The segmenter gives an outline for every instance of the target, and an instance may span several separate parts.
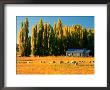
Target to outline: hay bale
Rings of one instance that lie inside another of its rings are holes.
[[[54,60],[53,63],[56,63]]]
[[[66,62],[69,63],[69,62],[70,61]]]
[[[60,61],[60,64],[64,63],[64,61]]]
[[[74,61],[71,61],[71,64],[74,64]]]
[[[41,60],[40,63],[43,63]]]

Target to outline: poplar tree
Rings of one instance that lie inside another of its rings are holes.
[[[59,46],[58,48],[60,52],[58,53],[61,55],[63,55],[64,51],[62,50],[64,50],[63,41],[63,34],[62,23],[61,19],[58,19],[57,25],[58,35],[59,33],[58,38],[59,36],[58,45],[59,43],[58,47]]]
[[[31,36],[29,36],[28,39],[28,44],[27,55],[28,57],[31,53]]]
[[[44,27],[44,55],[48,55],[48,35],[47,28],[47,24],[45,22]]]
[[[54,45],[53,49],[53,53],[56,57],[58,54],[58,42],[57,29],[57,25],[54,21],[54,25],[53,29],[54,33],[54,37],[53,42],[54,40],[53,44],[54,42],[53,46]]]
[[[23,24],[24,34],[24,52],[25,56],[29,56],[28,51],[28,32],[29,34],[28,27],[29,25],[28,18],[25,18],[24,25]]]
[[[83,48],[92,50],[91,55],[95,56],[94,55],[94,30],[88,30],[81,27],[83,26],[76,24],[78,25],[66,26],[65,24],[64,28],[61,19],[58,19],[58,21],[56,24],[55,22],[53,27],[49,24],[47,23],[43,24],[43,20],[41,18],[37,25],[33,26],[32,29],[32,35],[30,36],[28,36],[29,31],[28,29],[29,25],[28,18],[26,18],[24,22],[21,23],[20,32],[19,30],[18,36],[18,40],[20,56],[29,56],[31,54],[35,56],[37,55],[41,56],[46,55],[44,56],[51,55],[56,55],[54,56],[61,55],[65,55],[65,54],[68,49],[75,48]]]
[[[24,50],[24,34],[23,25],[23,21],[21,24],[20,30],[18,34],[18,38],[19,50],[20,56],[24,57],[23,56],[25,55]]]
[[[36,55],[37,45],[36,46],[37,42],[36,44],[37,38],[37,25],[35,29],[35,26],[32,26],[32,34],[31,38],[32,36],[31,43],[31,51],[33,56],[35,56]]]
[[[37,54],[40,56],[44,55],[43,54],[43,30],[44,32],[43,20],[41,18],[38,24],[38,31],[39,29],[38,35],[37,48]]]

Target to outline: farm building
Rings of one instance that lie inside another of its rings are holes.
[[[82,57],[85,56],[83,57],[89,56],[90,50],[82,49],[68,49],[66,52],[66,56],[75,56]]]

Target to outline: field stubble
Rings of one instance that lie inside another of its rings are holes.
[[[54,57],[56,56],[39,57],[18,57],[17,55],[16,68],[16,74],[94,74],[94,57],[70,57],[60,56]]]

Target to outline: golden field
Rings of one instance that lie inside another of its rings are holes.
[[[17,56],[16,67],[16,74],[94,74],[94,57],[70,57],[62,56],[58,56],[54,57],[56,56],[35,57],[21,57]]]

